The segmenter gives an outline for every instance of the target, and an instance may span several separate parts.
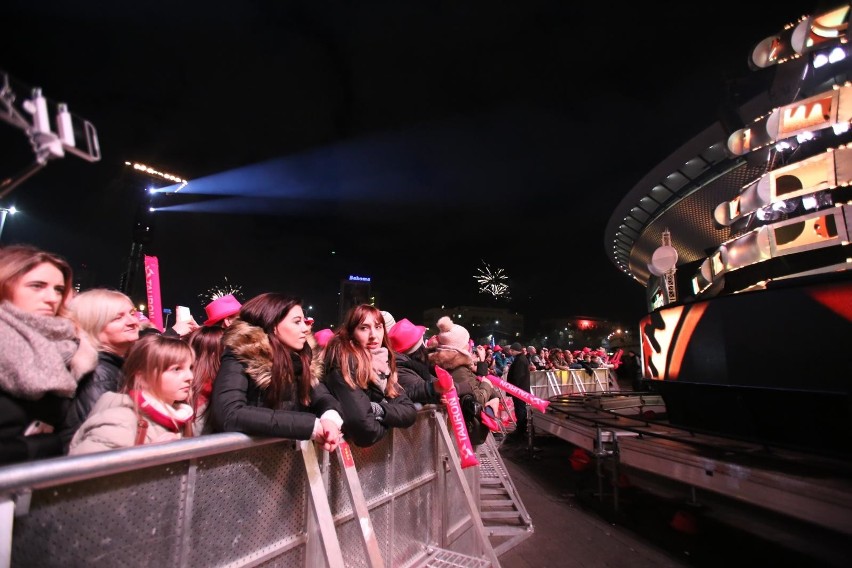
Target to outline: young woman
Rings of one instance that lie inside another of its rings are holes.
[[[58,256],[27,245],[0,247],[0,465],[63,454],[63,445],[59,430],[81,377],[96,367],[97,352],[70,319],[63,318],[66,302],[72,290],[72,271],[67,262]]]
[[[213,430],[218,432],[233,431],[254,435],[273,436],[302,440],[313,440],[323,445],[323,449],[330,451],[335,449],[340,438],[341,417],[338,411],[340,405],[329,393],[327,388],[312,377],[310,366],[312,355],[307,339],[309,329],[300,300],[278,293],[265,293],[250,300],[241,307],[238,319],[227,328],[223,339],[225,347],[219,371],[214,381],[211,402],[211,415]]]
[[[219,370],[224,347],[222,340],[226,328],[219,326],[204,326],[195,329],[188,335],[188,342],[195,355],[195,362],[193,370],[193,381],[190,398],[190,402],[195,411],[194,426],[195,435],[212,432],[212,426],[207,419],[209,414],[209,401],[212,393],[213,383]]]
[[[106,392],[117,392],[122,385],[123,377],[121,370],[129,349],[139,338],[139,323],[134,305],[129,297],[118,291],[98,288],[88,290],[79,294],[69,302],[69,314],[82,330],[86,332],[98,351],[98,364],[94,371],[83,377],[79,384],[71,407],[65,420],[64,439],[66,446],[75,432],[88,416],[98,399]]]
[[[416,418],[416,407],[398,383],[394,354],[384,328],[384,320],[381,312],[374,306],[363,304],[350,309],[336,334],[327,344],[323,354],[323,361],[326,372],[324,381],[332,395],[339,400],[342,407],[344,435],[357,445],[364,447],[375,444],[385,435],[389,428],[411,426]]]
[[[122,392],[105,392],[96,403],[89,416],[76,432],[71,442],[69,451],[71,455],[90,453],[144,444],[176,440],[192,434],[193,409],[187,402],[192,380],[193,352],[187,344],[178,339],[159,335],[148,335],[136,342],[129,352],[123,368],[126,379]]]

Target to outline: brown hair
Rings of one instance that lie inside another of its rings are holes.
[[[306,406],[310,405],[311,375],[310,369],[312,356],[311,348],[307,340],[301,351],[295,352],[279,340],[275,333],[275,328],[295,306],[302,306],[302,300],[282,293],[264,293],[249,300],[240,308],[239,319],[260,328],[266,333],[272,349],[272,379],[266,394],[266,401],[270,408],[277,408],[280,403],[291,396],[295,387],[300,403]],[[293,356],[298,357],[302,364],[302,374],[296,377],[292,360]]]
[[[65,289],[56,315],[65,316],[65,305],[73,288],[73,272],[67,261],[59,256],[42,250],[30,245],[11,245],[0,248],[0,301],[9,300],[12,295],[12,290],[22,276],[43,263],[47,263],[56,267],[63,274]]]
[[[367,304],[361,304],[351,308],[347,313],[342,324],[326,346],[325,353],[325,366],[327,370],[337,366],[346,382],[353,390],[356,386],[366,390],[373,377],[371,354],[365,349],[355,343],[354,332],[369,316],[373,316],[374,320],[384,325],[383,313],[374,306]],[[390,372],[385,393],[389,398],[398,397],[396,365],[395,356],[388,337],[386,329],[382,341],[382,346],[387,348]]]
[[[195,363],[193,369],[193,380],[190,393],[190,402],[196,412],[200,393],[213,382],[219,370],[223,348],[222,338],[226,329],[219,326],[201,326],[189,333],[188,343],[195,355]],[[207,414],[210,408],[209,404],[203,411],[202,416]],[[200,417],[197,413],[196,419]]]
[[[180,339],[157,334],[151,334],[143,337],[134,343],[129,352],[122,368],[125,378],[125,384],[121,391],[126,392],[133,390],[146,390],[161,399],[161,375],[172,365],[181,363],[187,359],[194,360],[194,354],[189,345]],[[163,401],[172,405],[175,401]]]

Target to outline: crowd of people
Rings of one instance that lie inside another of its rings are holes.
[[[299,299],[277,292],[263,293],[241,304],[233,295],[221,296],[206,306],[207,319],[201,326],[190,318],[160,332],[120,291],[98,288],[74,294],[72,268],[61,256],[26,245],[11,245],[0,249],[0,465],[54,456],[83,454],[220,432],[234,432],[312,441],[331,452],[344,440],[365,448],[378,442],[393,428],[411,427],[422,404],[438,404],[451,388],[494,418],[498,411],[499,395],[487,375],[503,377],[522,390],[530,391],[530,372],[538,366],[536,351],[516,343],[503,347],[474,346],[467,329],[445,316],[438,321],[436,335],[426,338],[426,328],[366,304],[352,307],[336,328],[314,331]],[[523,401],[514,397],[518,439],[526,429],[526,409]],[[436,366],[449,372],[453,385],[437,379]]]

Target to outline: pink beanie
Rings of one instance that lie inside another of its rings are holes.
[[[469,333],[463,326],[453,323],[449,317],[445,316],[438,320],[437,325],[439,332],[436,337],[439,347],[452,348],[457,350],[463,353],[470,354],[470,337]]]

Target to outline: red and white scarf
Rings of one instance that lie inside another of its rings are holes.
[[[175,406],[168,405],[146,392],[138,390],[130,390],[129,394],[131,398],[140,410],[145,416],[161,426],[173,432],[182,432],[185,425],[194,418],[194,410],[189,404],[183,403],[179,403]]]

